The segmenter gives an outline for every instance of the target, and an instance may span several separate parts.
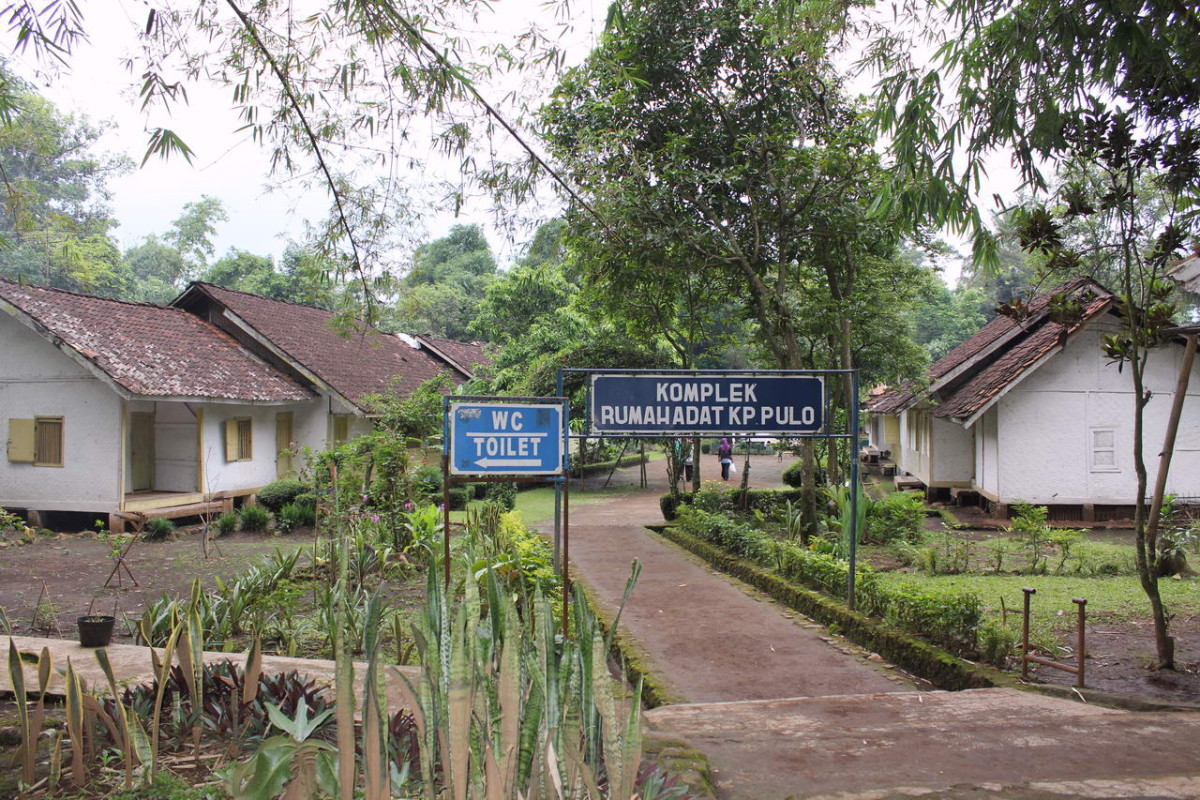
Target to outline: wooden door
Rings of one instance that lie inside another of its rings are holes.
[[[155,465],[154,413],[135,412],[130,414],[130,491],[145,491],[153,489]]]
[[[276,457],[277,477],[282,478],[291,474],[293,466],[291,446],[293,441],[293,412],[283,412],[276,415]]]

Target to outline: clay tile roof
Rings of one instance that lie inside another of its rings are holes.
[[[1022,327],[1027,327],[1028,322],[1044,312],[1052,295],[1072,293],[1089,285],[1103,293],[1108,294],[1101,286],[1088,278],[1078,278],[1062,284],[1049,292],[1035,297],[1029,304],[1030,317],[1026,321],[1018,322],[1007,316],[997,316],[977,332],[941,358],[930,367],[928,373],[931,381],[935,382],[972,358],[983,353],[1004,337]]]
[[[872,413],[893,415],[898,414],[914,405],[920,400],[920,396],[911,389],[911,383],[907,383],[897,388],[885,392],[869,399],[866,403],[866,409]]]
[[[386,391],[396,377],[401,395],[405,395],[427,380],[447,372],[464,380],[470,375],[459,376],[442,361],[430,353],[412,346],[398,336],[360,327],[360,331],[347,336],[338,335],[331,324],[335,312],[313,307],[280,301],[197,281],[194,285],[242,319],[295,363],[310,372],[341,395],[364,410],[363,401],[367,395]]]
[[[426,335],[419,335],[415,337],[424,345],[431,348],[435,353],[446,358],[456,367],[470,374],[474,373],[474,368],[478,366],[488,366],[493,363],[491,358],[485,351],[483,341],[464,342],[456,340]]]
[[[24,286],[0,278],[0,297],[37,325],[43,335],[56,337],[131,394],[152,397],[208,398],[250,402],[283,402],[310,400],[314,395],[245,350],[231,337],[205,321],[180,310],[147,303],[132,303],[42,287]]]
[[[1031,306],[1037,312],[1044,311],[1050,295],[1076,291],[1089,284],[1100,291],[1084,303],[1080,317],[1068,325],[1053,321],[1044,313],[1027,321],[1027,333],[1010,344],[998,358],[943,400],[933,413],[939,417],[967,418],[981,410],[994,398],[1031,368],[1064,343],[1067,338],[1087,322],[1108,310],[1112,302],[1112,295],[1094,282],[1085,279],[1065,284],[1047,295],[1040,296]]]

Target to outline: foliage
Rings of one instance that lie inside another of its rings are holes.
[[[896,540],[915,541],[919,539],[924,529],[924,521],[926,517],[926,506],[920,492],[894,492],[881,499],[868,505],[866,539],[877,542],[887,542]]]
[[[980,626],[978,635],[980,659],[986,663],[993,664],[1002,668],[1006,666],[1008,658],[1015,654],[1019,638],[1017,632],[997,621],[989,618],[984,620]]]
[[[145,525],[145,529],[148,539],[155,540],[160,540],[169,537],[175,530],[175,523],[170,519],[159,517],[148,519]]]
[[[108,233],[115,224],[109,213],[107,180],[130,169],[126,159],[96,153],[96,145],[105,131],[82,118],[62,114],[4,65],[0,66],[5,112],[0,132],[0,163],[5,185],[4,212],[0,217],[0,234],[7,244],[0,253],[0,276],[27,279],[53,287],[96,292],[110,296],[124,294],[131,277]]]
[[[277,524],[280,530],[284,532],[290,532],[300,528],[310,528],[316,524],[316,504],[303,498],[286,503],[279,508],[275,515]]]
[[[887,619],[891,623],[927,637],[933,642],[961,652],[972,652],[975,648],[975,634],[981,611],[977,594],[951,588],[931,589],[912,584],[881,583],[875,572],[860,567],[856,580],[856,595],[861,611]],[[710,514],[698,509],[679,507],[677,527],[689,535],[718,546],[733,554],[771,568],[786,578],[837,597],[845,597],[849,567],[848,563],[829,554],[817,552],[791,541],[780,541],[744,523],[736,522],[721,514]]]
[[[517,484],[510,482],[489,483],[484,495],[484,501],[496,504],[506,511],[511,511],[515,508],[517,495]]]
[[[219,535],[226,535],[235,532],[241,519],[235,511],[225,511],[218,516],[214,523],[214,527]]]
[[[249,504],[242,507],[239,512],[242,530],[256,532],[266,530],[271,520],[271,513],[264,507],[257,504]]]
[[[302,481],[295,478],[282,478],[268,484],[256,492],[256,502],[272,512],[278,512],[285,504],[295,501],[297,497],[308,490],[308,486]]]

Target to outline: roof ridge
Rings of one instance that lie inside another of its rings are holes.
[[[233,288],[207,281],[194,280],[189,282],[189,288],[194,285],[196,286],[213,287],[221,290],[275,303],[318,311],[336,316],[338,312],[308,303],[303,303],[269,297],[264,295]],[[362,320],[356,317],[356,321],[361,322]]]
[[[147,301],[136,301],[119,298],[113,298],[75,290],[71,290],[34,283],[27,284],[0,276],[0,283],[5,283],[19,289],[28,288],[68,295],[86,299],[117,303],[124,305],[151,308],[168,311],[181,311],[183,310],[173,306]]]

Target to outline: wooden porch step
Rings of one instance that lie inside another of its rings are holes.
[[[903,491],[908,490],[924,490],[925,486],[922,481],[914,476],[909,476],[895,475],[894,480],[895,489]]]

